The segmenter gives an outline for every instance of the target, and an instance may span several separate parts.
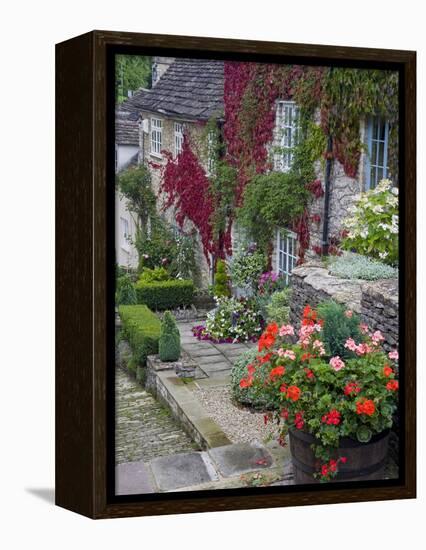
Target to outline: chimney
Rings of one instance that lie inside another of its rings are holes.
[[[175,57],[166,57],[154,56],[152,62],[152,87],[154,87],[158,81],[166,71],[173,62],[175,61]]]

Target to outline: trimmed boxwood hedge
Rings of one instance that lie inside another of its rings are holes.
[[[144,305],[121,305],[119,308],[119,314],[122,322],[124,337],[127,339],[132,350],[134,362],[139,365],[145,366],[147,355],[158,354],[158,344],[160,333],[161,323],[158,317]]]
[[[160,310],[173,309],[182,306],[188,306],[193,302],[194,286],[192,280],[170,280],[148,283],[138,281],[135,286],[138,303],[147,305],[151,310]]]

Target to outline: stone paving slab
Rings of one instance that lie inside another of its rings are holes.
[[[153,480],[149,471],[143,461],[137,461],[139,462],[124,463],[116,466],[116,484],[115,491],[116,495],[127,495],[151,493],[155,492]]]
[[[272,466],[273,460],[270,454],[264,447],[252,445],[245,443],[239,443],[211,449],[209,453],[221,474],[225,477],[229,477],[238,475],[255,470],[259,470],[263,468],[268,468]]]
[[[161,491],[171,491],[180,488],[210,482],[218,479],[216,472],[204,458],[204,453],[199,453],[195,452],[193,453],[177,454],[159,458],[153,460],[150,465],[157,485]]]

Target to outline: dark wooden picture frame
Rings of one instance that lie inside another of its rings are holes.
[[[56,45],[56,350],[56,504],[92,518],[104,518],[304,505],[416,498],[416,245],[416,52],[357,48],[113,32],[94,31]],[[300,63],[332,63],[347,66],[368,66],[373,63],[384,64],[400,72],[401,147],[400,171],[403,191],[400,198],[401,224],[401,249],[405,251],[401,268],[401,311],[400,440],[403,452],[400,464],[400,478],[392,483],[328,485],[260,488],[192,493],[173,493],[115,498],[110,489],[114,465],[109,454],[114,413],[110,398],[113,380],[106,369],[113,355],[114,321],[108,310],[111,296],[111,244],[114,240],[114,228],[108,223],[107,212],[114,194],[107,193],[114,162],[107,153],[114,113],[113,97],[108,92],[108,68],[114,51],[136,53],[138,48],[150,48],[161,55],[176,54],[200,56],[253,56],[257,59],[295,60]]]

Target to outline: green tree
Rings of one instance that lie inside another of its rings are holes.
[[[128,211],[132,213],[136,216],[135,220],[138,232],[141,236],[145,236],[147,232],[147,228],[149,219],[156,214],[156,198],[151,186],[151,177],[149,169],[144,165],[130,168],[121,173],[118,177],[118,183],[119,191],[128,201],[127,207]]]
[[[129,90],[133,92],[142,87],[146,88],[151,86],[151,66],[152,64],[151,57],[147,56],[127,55],[116,55],[116,73],[115,82],[116,102],[121,103],[127,99]]]

